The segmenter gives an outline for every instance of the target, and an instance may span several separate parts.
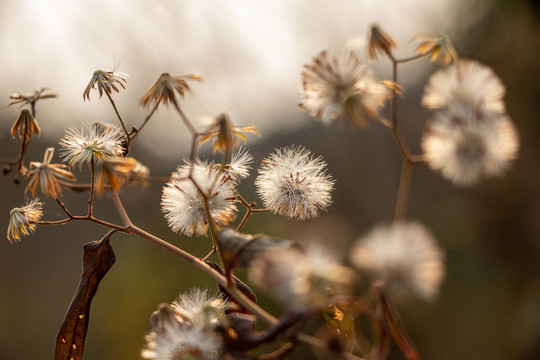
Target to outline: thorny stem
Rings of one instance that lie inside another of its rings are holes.
[[[122,127],[124,132],[127,144],[127,148],[129,149],[130,139],[128,131],[125,124],[122,119],[120,114],[116,106],[114,101],[108,91],[105,91],[106,94],[112,105]]]

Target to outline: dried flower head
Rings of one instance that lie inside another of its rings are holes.
[[[469,107],[459,106],[453,106],[447,110],[437,112],[432,120],[428,123],[421,142],[426,161],[433,170],[440,171],[445,178],[460,186],[470,186],[476,184],[483,178],[502,175],[517,156],[519,145],[518,135],[512,123],[507,116],[475,111]]]
[[[415,51],[420,55],[425,55],[429,54],[429,61],[439,61],[442,65],[446,65],[452,62],[457,62],[458,56],[456,51],[447,37],[443,35],[430,35],[422,34],[414,37],[412,41],[420,43]]]
[[[50,195],[55,199],[62,195],[61,186],[56,178],[72,181],[76,180],[75,176],[68,170],[66,165],[62,164],[51,164],[55,149],[52,147],[48,147],[45,152],[43,162],[30,162],[30,172],[27,174],[30,179],[26,188],[25,194],[31,193],[34,198],[36,194],[38,185],[39,185],[42,193],[47,197]]]
[[[99,91],[99,97],[101,98],[104,92],[111,95],[113,91],[117,92],[121,91],[120,90],[119,86],[125,89],[125,85],[127,82],[127,77],[129,77],[127,74],[115,72],[99,70],[96,70],[93,74],[91,79],[84,92],[83,93],[83,98],[84,100],[88,99],[90,102],[90,91],[95,88]]]
[[[377,53],[382,53],[380,54],[391,56],[392,50],[396,48],[396,44],[389,35],[380,28],[377,24],[370,25],[370,30],[369,45],[367,49],[368,53],[368,57],[374,61],[377,57]]]
[[[121,130],[115,126],[106,126],[96,123],[91,126],[87,126],[80,129],[70,128],[66,131],[66,135],[60,140],[59,144],[64,148],[62,156],[69,161],[70,166],[78,164],[81,168],[83,163],[89,163],[94,159],[101,159],[101,160],[120,155],[123,153],[124,149],[122,145],[123,137]]]
[[[198,160],[193,164],[187,163],[181,166],[172,174],[171,179],[164,187],[161,201],[162,209],[169,225],[175,233],[179,231],[189,236],[194,234],[201,235],[207,232],[208,222],[205,205],[206,201],[214,224],[218,229],[233,220],[236,209],[235,202],[235,191],[232,183],[225,172],[219,171],[211,164]]]
[[[23,95],[19,93],[15,93],[10,95],[10,99],[15,100],[6,105],[8,106],[16,104],[21,104],[21,106],[27,105],[33,105],[39,100],[51,98],[56,98],[58,95],[55,93],[44,93],[48,88],[44,88],[35,91],[33,95]]]
[[[156,106],[160,103],[167,105],[172,102],[177,108],[178,104],[176,98],[176,92],[182,98],[184,98],[186,92],[190,92],[191,90],[187,81],[190,80],[195,80],[200,81],[202,80],[199,74],[192,74],[173,77],[167,73],[163,73],[158,79],[149,89],[144,97],[140,101],[141,105],[146,108],[152,108]]]
[[[173,302],[171,306],[179,320],[194,325],[198,325],[209,328],[218,323],[223,317],[228,306],[227,302],[218,296],[213,296],[209,295],[208,291],[198,288],[190,290],[188,293],[180,294],[177,300]]]
[[[203,135],[199,137],[199,144],[202,144],[208,140],[215,139],[215,143],[213,148],[213,152],[219,151],[223,153],[230,153],[230,151],[238,146],[238,138],[242,138],[244,144],[248,141],[243,133],[247,132],[261,136],[255,125],[240,127],[234,125],[227,114],[219,114]]]
[[[22,140],[25,136],[28,141],[34,133],[35,134],[40,137],[41,130],[37,122],[31,113],[29,109],[22,109],[19,117],[12,127],[11,132],[12,137],[15,138],[17,133]]]
[[[479,111],[487,111],[501,114],[505,112],[505,106],[503,98],[505,94],[505,88],[501,81],[490,68],[472,60],[460,60],[450,67],[440,70],[430,77],[424,91],[422,100],[422,104],[428,108],[433,110],[446,108],[457,103],[470,106],[470,107]]]
[[[396,296],[416,295],[427,300],[433,299],[438,291],[445,274],[444,261],[444,254],[427,228],[417,222],[399,222],[391,225],[379,226],[363,237],[358,240],[352,251],[351,256],[352,263],[358,268],[372,272],[378,280],[383,281],[386,288]]]
[[[42,215],[42,203],[37,200],[39,199],[34,199],[24,206],[12,209],[10,212],[10,218],[7,233],[7,238],[11,243],[20,241],[20,234],[28,235],[35,230],[38,222]]]
[[[97,165],[97,169],[95,187],[96,193],[100,196],[108,185],[112,191],[117,191],[125,183],[129,181],[133,178],[132,173],[139,177],[141,174],[141,164],[135,159],[130,157],[112,156],[99,161]]]
[[[312,304],[336,293],[344,293],[353,279],[353,274],[351,270],[338,264],[328,250],[312,245],[305,253],[295,248],[267,250],[257,255],[250,265],[248,274],[251,282],[263,290],[271,294],[284,303],[303,306]]]
[[[295,217],[300,219],[317,217],[320,209],[325,210],[331,203],[330,193],[333,189],[334,182],[330,175],[326,174],[326,164],[321,157],[314,158],[309,150],[302,147],[290,147],[278,149],[263,161],[255,183],[258,193],[266,207],[276,213],[283,214],[290,218]]]
[[[304,94],[304,98],[300,104],[301,108],[307,111],[311,115],[326,123],[330,123],[339,119],[347,121],[351,128],[364,128],[368,125],[365,117],[378,118],[380,109],[391,95],[389,89],[380,81],[374,77],[372,71],[351,51],[323,51],[313,59],[313,64],[304,66],[305,70],[302,74],[302,82]]]
[[[182,359],[205,360],[216,360],[220,359],[220,353],[222,346],[221,339],[212,331],[201,326],[192,326],[186,323],[177,321],[172,319],[165,321],[160,331],[153,331],[146,336],[146,345],[141,353],[142,359],[159,360],[178,360]]]

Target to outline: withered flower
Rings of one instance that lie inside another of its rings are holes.
[[[396,44],[389,35],[380,28],[377,24],[373,24],[370,28],[370,33],[369,44],[367,49],[368,53],[368,57],[374,61],[377,57],[377,53],[385,54],[391,57],[392,50],[396,48]]]
[[[50,163],[53,157],[55,149],[52,147],[48,147],[45,152],[43,162],[31,162],[30,165],[31,171],[27,174],[30,179],[25,191],[25,194],[31,193],[35,197],[38,185],[39,185],[42,193],[47,197],[50,195],[55,199],[62,195],[61,186],[56,178],[61,178],[66,180],[75,181],[76,179],[74,175],[69,171],[67,170],[68,166],[63,164],[52,164]]]
[[[245,144],[247,140],[243,132],[253,133],[260,136],[260,132],[258,131],[257,127],[253,125],[249,126],[234,126],[234,125],[227,114],[220,114],[208,128],[205,134],[202,135],[199,139],[199,145],[211,139],[215,138],[215,143],[213,148],[213,152],[219,151],[223,153],[228,152],[237,147],[238,143],[237,137],[241,138]]]
[[[181,98],[184,98],[186,92],[192,92],[187,81],[188,80],[193,80],[202,81],[200,75],[195,73],[187,75],[173,77],[168,73],[163,73],[158,79],[149,89],[144,97],[141,99],[140,104],[146,108],[152,108],[161,102],[165,105],[171,103],[178,107],[175,91],[178,93]]]
[[[387,87],[373,75],[372,71],[351,51],[325,51],[318,54],[313,60],[313,64],[306,64],[302,73],[302,83],[304,96],[299,106],[310,114],[325,123],[330,123],[339,121],[346,122],[353,128],[366,128],[368,124],[366,117],[379,119],[379,110],[392,95]]]
[[[88,99],[90,102],[90,91],[95,88],[97,88],[101,99],[104,91],[110,95],[113,91],[117,92],[121,91],[117,85],[118,85],[125,89],[125,84],[127,83],[127,79],[128,75],[123,73],[113,72],[100,70],[96,70],[93,74],[91,79],[84,92],[83,93],[83,98],[84,100]]]
[[[413,42],[419,42],[416,52],[421,55],[429,54],[429,61],[434,61],[438,60],[442,65],[446,65],[452,62],[456,62],[458,59],[458,54],[449,40],[446,36],[440,34],[438,35],[419,34],[413,38]]]
[[[35,230],[37,223],[42,215],[42,203],[37,200],[39,199],[35,199],[23,206],[15,208],[10,211],[10,218],[7,233],[7,238],[11,243],[20,241],[20,234],[28,235]]]
[[[143,182],[144,175],[148,176],[148,169],[133,158],[118,156],[115,156],[106,158],[99,162],[97,169],[96,182],[96,192],[99,196],[105,191],[106,186],[110,186],[112,191],[117,191],[125,183],[131,180],[138,179],[139,182]]]
[[[37,122],[31,113],[29,109],[22,109],[19,117],[12,127],[11,132],[12,137],[15,138],[18,131],[19,136],[22,140],[25,136],[29,140],[33,134],[40,136],[41,130]]]
[[[56,98],[58,95],[55,93],[50,93],[44,94],[45,91],[49,89],[43,88],[35,91],[33,95],[23,95],[19,93],[15,93],[10,95],[10,99],[15,100],[6,105],[8,106],[20,103],[22,107],[27,104],[35,104],[38,100],[52,98]]]

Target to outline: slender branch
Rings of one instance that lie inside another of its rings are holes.
[[[113,229],[124,232],[128,232],[126,227],[110,223],[99,219],[94,217],[84,216],[73,216],[68,218],[60,220],[54,221],[37,221],[36,223],[40,225],[61,225],[66,224],[72,221],[89,221]]]
[[[105,91],[105,93],[110,101],[119,120],[123,129],[127,143],[128,145],[127,146],[129,149],[129,146],[130,140],[128,131],[124,122],[116,106],[114,101],[108,91]]]
[[[400,59],[396,59],[392,57],[392,61],[393,61],[397,63],[405,63],[416,60],[423,57],[427,55],[428,54],[419,54],[406,58]]]
[[[176,102],[173,102],[173,103],[183,122],[193,136],[197,135],[197,132],[187,117],[183,111]]]
[[[405,214],[406,207],[408,200],[408,195],[410,187],[410,182],[412,170],[412,164],[408,161],[403,161],[402,166],[399,185],[394,218],[394,221],[398,221],[403,219]]]
[[[93,201],[95,186],[95,159],[92,155],[91,162],[91,179],[90,194],[88,202],[88,216],[91,217],[93,212]]]
[[[129,141],[130,144],[139,134],[143,128],[148,122],[158,108],[159,104],[159,102],[155,104],[155,105],[151,111],[146,117],[142,123],[139,128],[133,127],[132,131],[128,134]]]

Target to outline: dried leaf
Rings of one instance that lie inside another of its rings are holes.
[[[234,281],[237,288],[252,301],[255,303],[257,302],[256,296],[249,286],[247,285],[235,276],[233,276]],[[250,312],[248,311],[241,306],[235,299],[231,297],[225,288],[218,284],[221,294],[222,292],[223,299],[236,304],[238,309],[233,310],[227,309],[227,313],[235,312],[248,313]],[[225,275],[225,273],[221,266],[214,262],[206,261],[207,264],[219,272],[223,275]]]
[[[57,336],[55,356],[55,360],[80,360],[83,356],[85,343],[89,321],[90,310],[92,300],[97,291],[100,282],[115,262],[115,255],[109,240],[113,232],[109,232],[102,240],[90,242],[84,245],[83,264],[83,271],[79,285],[62,325]]]
[[[289,248],[295,246],[294,242],[287,240],[268,237],[260,234],[256,235],[247,235],[230,228],[226,228],[218,234],[218,238],[217,240],[224,260],[227,266],[231,268],[237,267],[244,268],[248,267],[252,259],[260,252],[272,248]]]

